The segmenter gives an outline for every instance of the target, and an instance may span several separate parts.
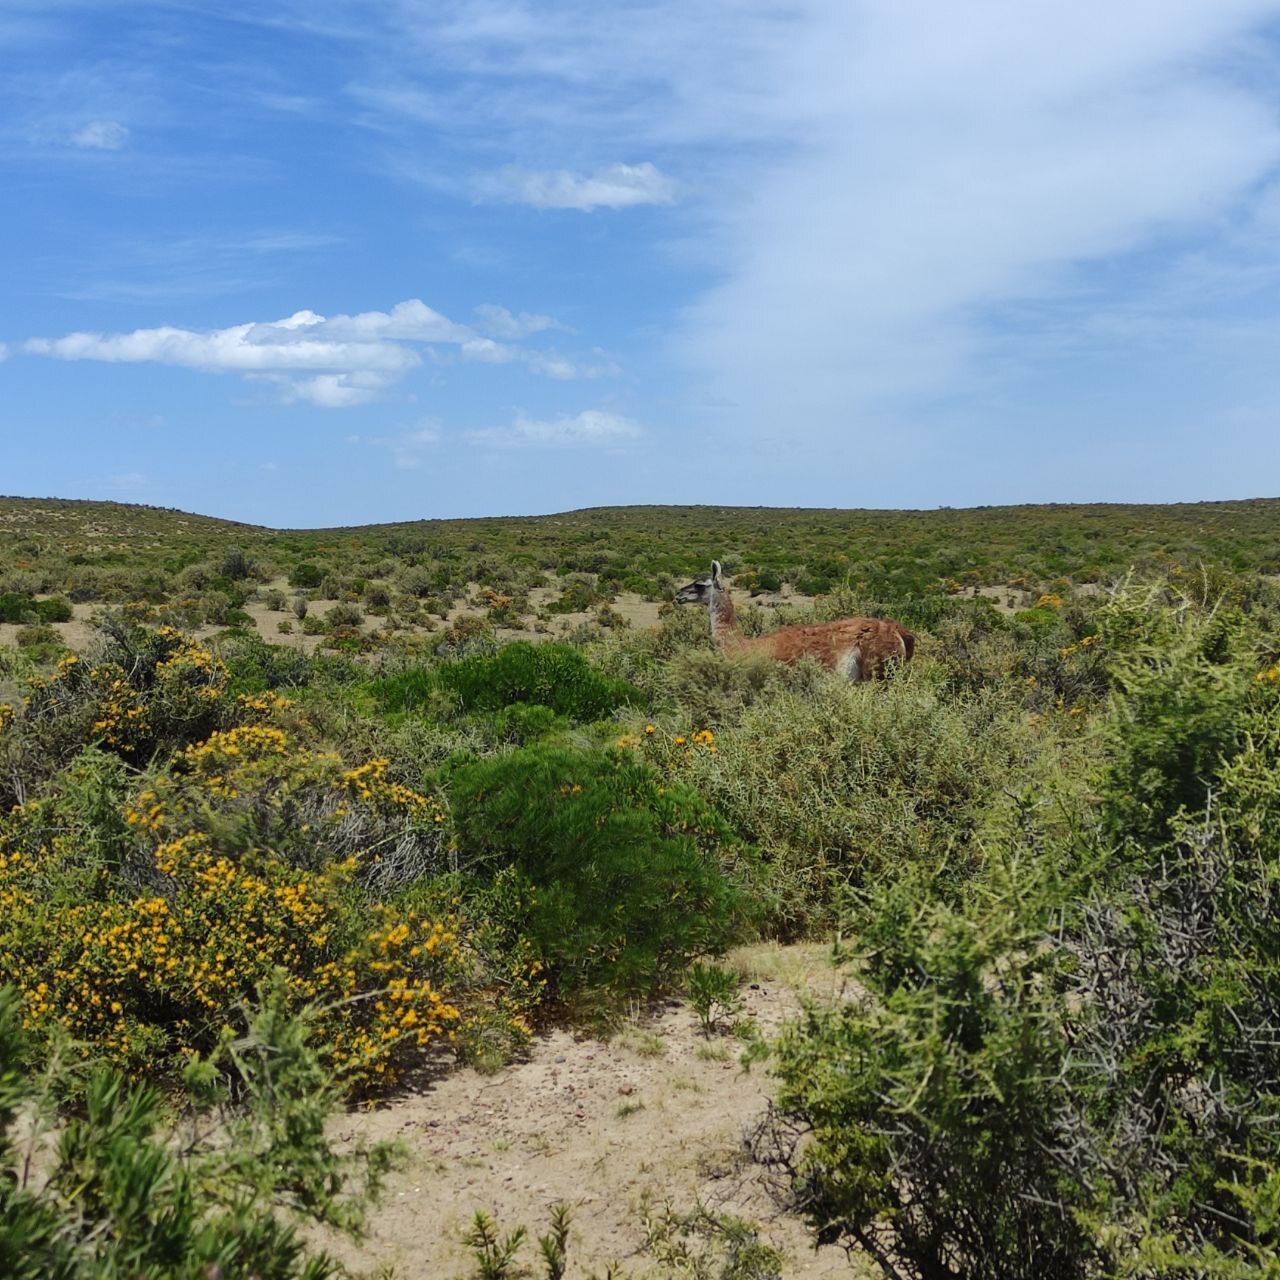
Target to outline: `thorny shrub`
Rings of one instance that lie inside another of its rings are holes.
[[[193,1058],[184,1074],[192,1105],[176,1123],[154,1085],[127,1081],[120,1072],[101,1065],[84,1082],[74,1079],[75,1069],[57,1055],[38,1073],[25,1069],[32,1052],[19,1026],[19,1002],[12,988],[0,988],[0,1169],[0,1273],[12,1280],[73,1280],[117,1276],[206,1280],[213,1276],[284,1280],[324,1280],[344,1274],[332,1260],[309,1246],[300,1228],[321,1224],[357,1235],[396,1155],[386,1142],[338,1152],[326,1136],[326,1122],[341,1100],[341,1088],[311,1044],[305,1020],[289,1016],[279,987],[268,987],[256,1008],[239,1010],[207,1058]],[[83,1107],[60,1120],[56,1105],[71,1091],[83,1092]]]
[[[1110,748],[1093,807],[1063,789],[1056,797],[1022,796],[1022,820],[991,832],[985,872],[959,897],[938,892],[938,870],[922,864],[868,887],[848,921],[866,999],[808,1012],[778,1046],[779,1107],[759,1136],[759,1151],[785,1171],[791,1193],[824,1238],[862,1245],[890,1277],[1022,1280],[1122,1275],[1152,1279],[1257,1275],[1280,1241],[1280,1000],[1280,686],[1256,652],[1274,653],[1274,641],[1228,611],[1125,596],[1099,616],[1119,674],[1101,739]],[[1076,806],[1070,823],[1047,823],[1047,812],[1066,801]]]

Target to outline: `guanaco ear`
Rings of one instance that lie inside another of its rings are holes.
[[[721,578],[721,563],[717,560],[713,560],[711,567],[711,580],[713,584],[719,586]]]

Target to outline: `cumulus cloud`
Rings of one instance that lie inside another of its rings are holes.
[[[666,205],[675,200],[675,183],[651,162],[635,165],[616,163],[590,174],[582,174],[565,170],[532,170],[511,166],[477,177],[473,188],[476,198],[485,201],[526,204],[539,209],[569,209],[583,211],[605,208],[617,210],[642,205]]]
[[[555,378],[593,377],[609,367],[598,362],[580,365],[553,352],[499,343],[447,318],[418,299],[410,299],[389,310],[326,317],[306,308],[277,321],[201,331],[168,326],[115,334],[79,332],[55,339],[31,338],[22,345],[25,353],[67,360],[91,360],[115,363],[161,363],[207,372],[234,372],[273,386],[284,403],[305,402],[324,408],[344,408],[370,401],[422,363],[425,352],[434,359],[496,364],[522,363],[531,371]]]
[[[549,420],[532,418],[520,412],[509,427],[472,431],[467,437],[476,443],[504,446],[565,447],[595,447],[621,444],[639,438],[643,433],[638,425],[625,417],[602,410],[585,410],[574,416],[562,416]]]
[[[93,120],[71,134],[68,140],[71,145],[86,149],[109,150],[117,150],[124,146],[130,131],[116,120]]]

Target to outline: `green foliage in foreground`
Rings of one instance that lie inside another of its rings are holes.
[[[334,1263],[308,1246],[298,1228],[308,1221],[358,1234],[366,1208],[390,1167],[393,1151],[386,1144],[339,1155],[325,1138],[324,1123],[339,1101],[338,1091],[308,1044],[304,1023],[285,1017],[279,992],[269,992],[241,1036],[227,1035],[212,1058],[192,1061],[186,1073],[194,1110],[174,1126],[157,1091],[104,1068],[90,1073],[81,1111],[57,1122],[53,1105],[68,1081],[57,1059],[39,1075],[25,1072],[19,1001],[12,988],[0,988],[0,1274],[11,1280],[204,1280],[324,1280],[339,1273]],[[239,1083],[237,1102],[232,1107],[223,1073],[230,1067]]]
[[[1067,824],[1046,821],[1068,797],[1024,797],[1002,832],[989,832],[987,869],[957,898],[939,891],[936,869],[920,863],[865,889],[845,925],[856,944],[866,999],[834,1008],[812,1008],[778,1047],[779,1111],[761,1136],[761,1150],[786,1171],[796,1199],[824,1237],[862,1245],[890,1276],[926,1280],[1067,1280],[1093,1276],[1228,1277],[1276,1274],[1277,1189],[1280,1185],[1280,707],[1274,667],[1260,669],[1256,649],[1273,652],[1275,640],[1238,615],[1163,606],[1149,598],[1121,600],[1103,615],[1104,632],[1127,635],[1104,730],[1111,757],[1098,778],[1100,807],[1077,808]]]
[[[754,906],[745,890],[756,872],[753,857],[698,795],[684,786],[666,786],[652,767],[625,751],[537,745],[459,767],[450,781],[459,859],[473,877],[482,875],[499,889],[486,902],[493,920],[532,942],[557,991],[566,995],[600,987],[618,994],[646,994],[673,980],[692,956],[722,951],[739,934]]]
[[[688,1002],[699,1020],[704,1036],[708,1037],[721,1026],[729,1024],[742,1011],[742,1002],[738,992],[739,980],[735,974],[720,966],[695,962],[689,969],[687,980]]]

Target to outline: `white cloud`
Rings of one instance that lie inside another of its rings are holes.
[[[88,123],[70,135],[68,141],[74,146],[87,149],[116,150],[124,146],[130,131],[116,120],[95,120]]]
[[[553,348],[525,350],[522,357],[526,365],[533,371],[558,380],[586,379],[619,376],[621,369],[617,362],[606,353],[598,349],[594,351],[589,359],[577,359],[564,356]]]
[[[347,408],[370,401],[394,382],[396,377],[374,371],[355,371],[348,373],[329,373],[301,378],[278,374],[249,374],[251,378],[269,383],[277,387],[280,401],[286,404],[305,402],[321,408]]]
[[[468,439],[476,443],[511,446],[570,447],[595,447],[621,444],[639,438],[643,433],[639,426],[627,418],[603,410],[585,410],[573,417],[563,416],[550,420],[534,419],[520,412],[509,427],[468,432]]]
[[[469,363],[507,364],[519,361],[533,372],[560,379],[599,376],[612,368],[599,360],[580,365],[551,351],[499,343],[445,317],[418,299],[410,299],[387,310],[326,317],[306,308],[274,322],[243,324],[201,332],[169,326],[118,334],[74,333],[58,339],[34,338],[23,343],[25,353],[67,360],[91,360],[115,363],[159,363],[208,372],[233,372],[274,385],[283,403],[306,402],[324,408],[344,408],[370,401],[422,363],[423,351],[438,361],[454,358]]]
[[[420,468],[425,458],[440,442],[441,434],[437,425],[432,422],[426,422],[418,427],[392,436],[378,436],[364,437],[357,435],[348,437],[348,443],[359,446],[370,445],[388,449],[391,453],[394,466],[399,470],[415,470]]]
[[[509,340],[519,340],[536,333],[551,330],[561,330],[566,327],[552,317],[524,312],[514,315],[506,307],[490,304],[480,304],[473,309],[481,321],[479,327],[490,335]]]
[[[476,198],[485,201],[526,204],[539,209],[567,209],[590,211],[598,208],[621,209],[642,205],[662,205],[674,203],[675,183],[651,162],[636,165],[614,164],[588,175],[564,170],[531,170],[510,166],[476,178],[472,187]]]
[[[1070,325],[1123,297],[1157,297],[1182,248],[1219,234],[1239,218],[1280,159],[1280,129],[1275,109],[1276,43],[1264,29],[1280,17],[1280,0],[971,0],[801,0],[785,5],[727,0],[542,0],[460,0],[442,7],[402,6],[389,49],[402,93],[419,88],[413,63],[426,50],[454,74],[452,91],[433,70],[430,121],[388,98],[380,122],[412,139],[425,123],[523,157],[523,166],[487,175],[482,194],[549,207],[595,206],[613,171],[563,172],[543,167],[567,141],[578,155],[647,154],[665,171],[687,172],[680,229],[688,261],[715,280],[669,325],[671,358],[696,376],[687,403],[734,402],[738,432],[768,438],[787,428],[839,445],[880,423],[1005,387],[1037,356],[1038,336],[1009,323],[1009,312],[1070,306]],[[624,179],[616,198],[672,193],[669,187]],[[1213,291],[1249,257],[1211,262]],[[1147,312],[1174,329],[1195,313],[1192,298],[1180,316]],[[1258,245],[1272,263],[1280,247]]]
[[[10,349],[6,343],[0,342],[0,362],[4,361],[9,357]]]
[[[978,5],[859,5],[822,11],[776,65],[774,82],[794,116],[813,125],[786,157],[761,168],[750,204],[722,212],[720,250],[730,270],[688,310],[675,336],[682,357],[705,378],[708,393],[738,399],[759,428],[784,415],[826,425],[938,395],[963,396],[1005,376],[991,361],[999,307],[1075,293],[1078,267],[1209,226],[1280,159],[1280,132],[1269,104],[1196,66],[1263,12],[1263,5],[1175,3],[1127,5],[1123,15],[1099,4],[1018,5],[986,0]]]

